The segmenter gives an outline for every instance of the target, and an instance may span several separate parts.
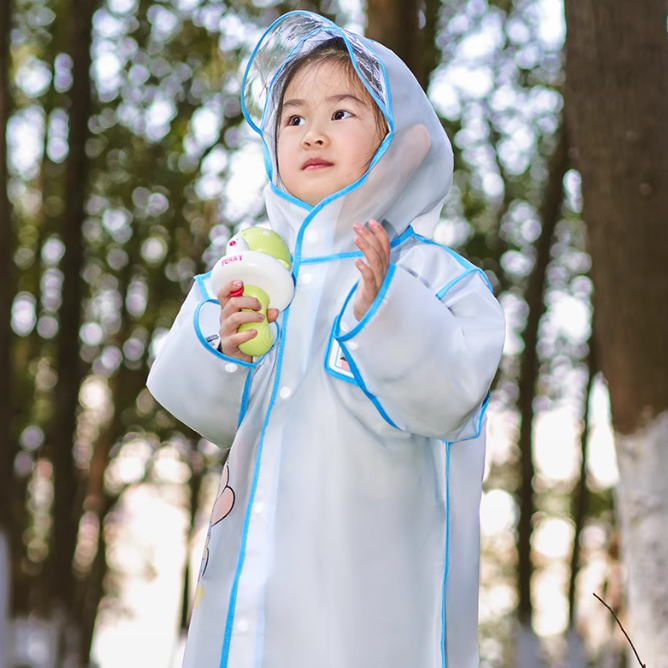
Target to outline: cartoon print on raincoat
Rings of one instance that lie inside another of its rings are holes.
[[[293,257],[294,299],[277,321],[278,339],[267,355],[247,362],[225,356],[206,340],[219,331],[220,306],[211,289],[209,275],[198,276],[152,366],[147,385],[157,400],[179,419],[228,452],[234,476],[234,511],[210,530],[207,561],[200,580],[207,593],[192,614],[183,668],[478,668],[477,619],[480,502],[485,448],[485,414],[490,386],[500,360],[505,330],[503,313],[482,272],[455,253],[429,240],[452,180],[453,152],[440,122],[418,82],[400,59],[382,45],[347,32],[315,14],[294,11],[278,19],[264,34],[249,61],[243,83],[242,107],[247,120],[262,139],[269,182],[264,193],[269,226],[284,238]],[[384,114],[389,129],[364,176],[312,207],[286,192],[276,171],[273,82],[287,61],[334,37],[343,38],[361,81]],[[354,221],[380,220],[392,243],[389,269],[376,299],[359,323],[352,313],[358,276]],[[229,506],[230,493],[217,501],[218,515]]]
[[[234,491],[229,485],[229,462],[225,462],[217,495],[213,507],[211,515],[210,523],[206,538],[198,576],[198,582],[195,595],[194,606],[198,607],[201,600],[205,592],[204,588],[200,583],[202,576],[206,570],[209,558],[209,549],[208,549],[212,527],[229,515],[234,505],[235,496]]]

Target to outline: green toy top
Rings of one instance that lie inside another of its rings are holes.
[[[234,252],[233,243],[235,238],[240,237],[247,245],[249,250],[260,252],[264,253],[273,257],[280,261],[289,272],[292,267],[292,259],[288,248],[285,242],[280,235],[273,231],[265,228],[257,227],[250,227],[238,233],[230,242],[228,252]]]

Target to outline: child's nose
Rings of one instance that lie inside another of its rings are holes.
[[[308,147],[315,146],[325,146],[327,139],[326,134],[319,129],[319,128],[315,126],[311,126],[304,134],[302,140],[303,145]]]

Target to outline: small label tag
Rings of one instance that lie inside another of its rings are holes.
[[[354,376],[350,369],[350,366],[345,356],[345,352],[336,340],[332,338],[328,359],[328,367],[337,374],[342,375],[354,381]]]

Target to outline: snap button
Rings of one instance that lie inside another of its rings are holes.
[[[264,503],[260,502],[254,503],[253,510],[255,514],[260,514],[263,512],[264,508]]]
[[[236,623],[236,627],[237,631],[242,632],[242,633],[248,631],[249,627],[249,623],[245,620],[240,620]]]
[[[225,370],[229,373],[233,373],[237,370],[238,366],[234,363],[227,363],[225,366]]]
[[[358,345],[356,342],[350,341],[348,344],[348,348],[351,350],[356,350],[358,349]]]
[[[279,393],[281,398],[286,399],[291,395],[291,389],[288,387],[285,387],[281,388],[280,393]]]
[[[309,284],[312,280],[312,275],[308,273],[307,273],[300,276],[300,282],[303,284]]]
[[[318,240],[319,238],[319,234],[314,230],[308,230],[306,234],[306,237],[308,241],[314,242]]]

